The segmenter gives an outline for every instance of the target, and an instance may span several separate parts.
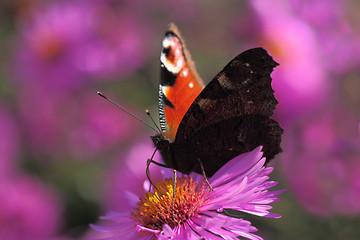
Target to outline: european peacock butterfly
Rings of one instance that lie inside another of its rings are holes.
[[[277,103],[271,84],[271,73],[278,64],[268,54],[263,48],[256,48],[250,49],[238,55],[225,66],[206,87],[198,74],[190,55],[178,30],[174,24],[170,24],[162,41],[159,100],[159,110],[161,133],[151,137],[156,147],[160,152],[167,167],[172,168],[185,174],[192,172],[202,173],[199,160],[202,164],[207,177],[211,177],[216,171],[231,159],[245,152],[251,151],[259,145],[263,146],[264,155],[268,161],[281,151],[280,144],[283,130],[275,120],[270,119]]]

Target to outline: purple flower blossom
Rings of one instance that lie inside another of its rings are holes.
[[[248,221],[227,213],[229,209],[258,216],[276,218],[281,216],[268,212],[272,208],[268,204],[279,200],[276,196],[283,191],[267,191],[278,183],[269,180],[268,175],[273,169],[264,167],[265,160],[262,156],[261,146],[251,152],[240,155],[225,165],[208,180],[214,191],[210,190],[199,174],[192,174],[177,179],[175,205],[172,209],[172,198],[173,186],[172,179],[167,179],[155,185],[155,190],[146,193],[135,206],[138,199],[135,195],[128,195],[134,207],[132,212],[121,213],[117,212],[109,212],[103,219],[113,224],[104,226],[93,226],[93,228],[109,234],[107,239],[211,239],[219,238],[234,239],[240,236],[250,239],[263,239],[252,233],[258,230]]]
[[[117,109],[112,105],[105,101],[94,93],[90,92],[91,93],[84,94],[76,107],[71,117],[67,121],[72,122],[67,140],[67,147],[72,154],[82,157],[97,156],[98,154],[106,152],[118,146],[118,144],[129,140],[129,138],[134,137],[138,134],[141,124],[133,119],[126,113]],[[135,110],[128,108],[132,112],[136,114]],[[75,112],[79,109],[83,109],[78,113]],[[74,116],[78,119],[74,121]],[[77,101],[75,98],[73,101]]]
[[[360,213],[360,137],[358,121],[349,113],[343,110],[331,109],[324,112],[319,113],[296,126],[292,132],[289,132],[287,138],[288,144],[283,156],[283,171],[290,188],[300,203],[305,209],[314,214],[323,216],[344,215],[355,215]]]
[[[344,17],[345,12],[344,9],[344,1],[334,0],[320,0],[316,1],[306,0],[289,0],[290,5],[293,10],[293,12],[304,20],[308,22],[313,26],[319,29],[332,28],[339,23],[339,20]]]
[[[60,207],[59,200],[53,192],[36,179],[23,175],[0,181],[0,217],[1,221],[0,228],[0,239],[14,240],[23,239],[35,239],[42,240],[53,239],[59,229],[60,219]]]
[[[119,12],[107,5],[98,1],[75,1],[77,2],[55,3],[49,5],[42,11],[36,11],[30,18],[20,19],[21,34],[18,40],[14,64],[14,73],[21,84],[36,84],[45,85],[46,89],[65,90],[77,88],[81,86],[90,79],[104,80],[113,77],[125,77],[132,73],[140,66],[146,55],[142,41],[144,32],[129,14]]]
[[[59,157],[64,157],[64,153],[69,153],[76,157],[84,158],[94,157],[101,153],[106,153],[121,142],[127,140],[132,136],[136,136],[139,128],[140,124],[134,120],[122,111],[118,111],[111,105],[98,96],[95,91],[88,93],[75,95],[60,93],[56,93],[48,94],[36,88],[29,87],[25,90],[19,92],[19,103],[21,115],[26,131],[26,137],[34,153],[41,156],[47,154],[53,158]]]
[[[356,25],[358,20],[353,18],[354,24],[351,23],[351,14],[347,8],[347,1],[331,0],[320,0],[316,1],[306,0],[302,1],[296,0],[291,0],[290,4],[295,15],[307,22],[316,32],[318,38],[321,43],[320,50],[323,56],[323,61],[326,68],[329,71],[337,73],[344,73],[355,68],[357,68],[360,60],[360,48],[358,42],[360,33],[358,28]]]
[[[326,75],[325,69],[322,63],[322,58],[320,44],[313,29],[305,22],[293,16],[289,7],[285,1],[279,0],[271,1],[255,0],[249,2],[257,15],[261,27],[259,41],[281,65],[277,71],[273,73],[273,85],[278,102],[277,112],[285,125],[288,121],[292,121],[302,113],[309,110],[318,108],[324,101],[330,85],[330,77]]]

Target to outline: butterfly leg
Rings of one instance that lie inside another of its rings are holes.
[[[153,158],[157,150],[156,148],[152,155],[150,159],[147,159],[146,175],[148,179],[150,184],[149,187],[149,191],[151,190],[151,186],[154,186],[156,188],[152,181],[151,180],[150,176],[150,172],[149,168],[151,163],[153,163],[157,165],[162,167],[166,167],[165,165],[157,162],[153,160]]]
[[[211,186],[206,176],[206,174],[202,163],[198,157],[199,164],[201,168],[202,174],[204,178],[204,179],[211,190],[211,191],[215,191],[214,190]]]

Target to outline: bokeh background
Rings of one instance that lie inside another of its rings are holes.
[[[100,90],[133,113],[150,122],[143,111],[147,108],[157,120],[160,41],[169,22],[175,22],[179,27],[201,75],[207,84],[232,58],[248,48],[262,46],[281,64],[273,73],[273,87],[279,103],[274,116],[285,130],[282,143],[283,152],[271,164],[277,169],[271,176],[280,182],[278,189],[288,189],[281,196],[282,200],[274,205],[274,211],[283,215],[281,219],[250,218],[265,239],[360,239],[360,14],[360,2],[356,0],[291,0],[207,1],[183,0],[179,1],[121,0],[83,1],[15,0],[0,0],[0,239],[60,239],[89,239],[96,235],[88,226],[109,210],[129,210],[124,193],[128,191],[140,194],[145,178],[145,166],[154,149],[149,136],[155,134],[148,128],[96,95],[96,91]],[[153,166],[151,174],[155,180],[160,170]]]

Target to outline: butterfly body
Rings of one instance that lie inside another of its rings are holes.
[[[283,130],[276,121],[270,119],[277,103],[271,84],[270,74],[278,64],[261,48],[250,49],[238,55],[203,89],[203,83],[198,75],[189,55],[175,26],[171,24],[163,40],[163,46],[161,56],[160,105],[160,116],[162,133],[152,137],[153,142],[160,152],[167,167],[175,169],[186,174],[193,172],[201,173],[200,162],[201,162],[208,177],[212,176],[218,169],[233,158],[242,153],[250,151],[262,144],[264,153],[267,159],[271,159],[281,151],[280,143]],[[195,76],[189,80],[185,77],[181,78],[181,67]],[[170,93],[162,89],[170,89],[174,91],[192,92],[186,94],[186,98],[182,100],[182,94]],[[183,85],[182,89],[171,88],[176,85],[178,80]],[[161,78],[171,75],[173,80],[169,81]],[[181,62],[173,61],[165,62],[168,58],[172,60],[177,59]],[[177,114],[181,119],[175,119]]]

